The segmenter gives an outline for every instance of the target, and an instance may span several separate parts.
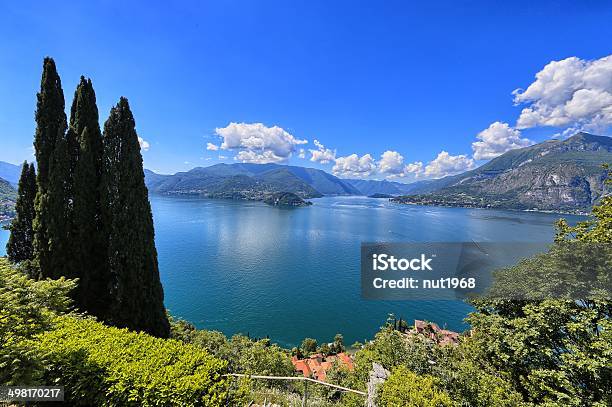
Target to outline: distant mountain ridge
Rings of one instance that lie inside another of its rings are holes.
[[[6,162],[0,161],[0,178],[6,180],[14,186],[18,184],[22,166],[13,164]]]
[[[421,187],[421,182],[419,182],[408,184],[398,182],[383,180],[371,180],[349,179],[345,179],[343,180],[359,190],[360,194],[368,196],[376,194],[395,195],[410,194]]]
[[[255,164],[249,163],[219,164],[208,167],[200,167],[170,175],[162,175],[146,170],[146,182],[150,192],[168,194],[197,194],[210,197],[221,198],[264,200],[272,193],[286,192],[293,193],[303,199],[313,198],[328,195],[394,195],[394,202],[439,205],[549,210],[578,211],[589,209],[605,192],[603,183],[606,173],[600,166],[604,163],[612,163],[612,141],[610,137],[579,133],[565,140],[551,140],[520,149],[511,150],[475,169],[458,175],[406,184],[390,181],[342,179],[317,169],[275,164]]]
[[[475,169],[461,174],[427,182],[415,186],[413,191],[405,197],[395,199],[396,202],[441,205],[489,207],[517,209],[558,210],[578,211],[590,208],[605,192],[604,181],[607,173],[601,166],[605,163],[612,163],[612,138],[605,136],[599,136],[581,132],[565,140],[551,140],[520,149],[511,150]]]

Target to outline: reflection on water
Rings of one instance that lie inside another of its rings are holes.
[[[467,328],[462,321],[471,308],[465,304],[453,301],[367,301],[360,298],[359,254],[361,242],[387,241],[551,241],[553,234],[552,224],[559,216],[548,214],[453,208],[439,208],[397,205],[384,200],[359,197],[328,197],[313,200],[314,206],[290,210],[280,210],[260,203],[206,200],[194,198],[152,197],[161,270],[168,308],[175,314],[194,322],[200,327],[222,330],[228,334],[240,332],[260,337],[268,335],[284,346],[296,344],[305,336],[329,341],[337,331],[343,333],[348,342],[370,338],[384,321],[389,312],[410,320],[415,318],[431,320],[455,330]]]

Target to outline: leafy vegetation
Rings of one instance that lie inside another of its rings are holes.
[[[57,315],[61,315],[69,311],[71,303],[68,294],[75,286],[74,281],[63,279],[34,281],[8,263],[6,259],[0,257],[0,383],[11,385],[37,383],[41,380],[42,363],[36,352],[25,342],[37,335],[52,327],[52,321]]]
[[[379,403],[384,406],[403,406],[426,407],[451,407],[453,404],[448,394],[440,389],[439,381],[434,377],[426,375],[419,375],[409,370],[405,366],[399,365],[392,373],[380,390]]]
[[[230,393],[228,380],[222,376],[227,370],[227,364],[200,347],[175,340],[159,339],[146,334],[106,326],[88,317],[70,313],[71,301],[68,293],[75,288],[75,282],[63,279],[34,281],[13,267],[4,259],[0,259],[0,378],[2,384],[25,385],[61,383],[65,388],[66,401],[74,405],[145,406],[150,405],[219,406],[237,400],[237,391]]]
[[[137,333],[112,327],[107,327],[93,320],[66,316],[55,319],[53,329],[39,335],[28,342],[31,348],[40,354],[44,362],[43,380],[47,383],[60,383],[65,386],[67,399],[77,405],[140,406],[167,405],[196,406],[224,406],[229,396],[229,381],[222,376],[226,371],[227,362],[217,359],[201,348],[176,341],[156,338],[143,333]]]

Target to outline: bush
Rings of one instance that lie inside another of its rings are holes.
[[[29,278],[21,271],[11,266],[5,258],[0,258],[0,383],[11,385],[40,384],[39,380],[42,369],[41,362],[35,352],[23,343],[24,339],[28,339],[41,332],[50,328],[54,314],[68,312],[70,305],[68,294],[76,285],[73,281],[63,279],[35,281]]]
[[[217,331],[201,330],[196,329],[193,325],[183,320],[171,319],[171,337],[203,349],[216,357],[228,362],[228,370],[233,373],[240,373],[258,375],[291,376],[295,374],[295,370],[290,360],[291,355],[289,351],[281,348],[277,345],[271,343],[269,339],[254,340],[242,335],[234,335],[229,341],[223,333]]]
[[[378,399],[378,402],[381,407],[401,407],[405,406],[422,407],[444,407],[453,405],[452,401],[448,394],[439,388],[439,383],[434,377],[427,375],[418,375],[410,371],[404,366],[398,366],[393,370],[391,375],[381,387]]]
[[[394,367],[400,365],[404,365],[416,373],[429,373],[431,369],[431,362],[435,361],[437,348],[432,345],[430,341],[419,335],[407,336],[389,327],[383,327],[375,336],[374,340],[363,346],[356,354],[355,359],[356,373],[361,383],[367,382],[369,373],[372,367],[372,363],[375,362],[390,370]]]
[[[46,384],[58,383],[65,387],[67,401],[79,405],[138,406],[180,405],[185,406],[225,406],[229,395],[229,381],[221,375],[226,372],[227,363],[212,356],[203,349],[174,340],[164,340],[144,334],[106,326],[91,319],[81,319],[70,316],[56,317],[54,329],[40,334],[30,341],[29,345],[43,356],[45,368],[44,377]]]

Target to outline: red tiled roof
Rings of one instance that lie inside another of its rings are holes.
[[[347,366],[348,369],[352,371],[354,367],[352,360],[346,353],[340,353],[337,355],[331,355],[324,358],[322,354],[316,354],[304,359],[298,359],[294,355],[291,360],[296,370],[301,372],[306,377],[312,377],[318,380],[325,381],[327,372],[333,365],[334,361],[338,360],[342,363]]]

